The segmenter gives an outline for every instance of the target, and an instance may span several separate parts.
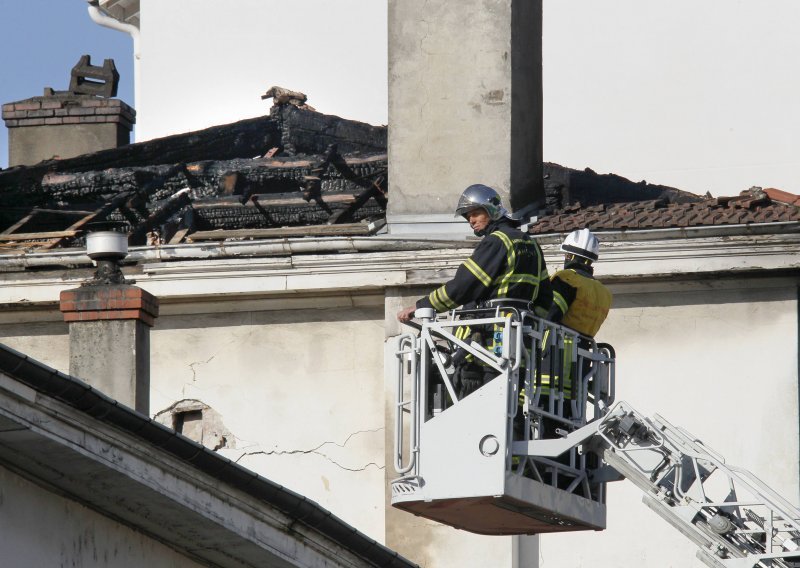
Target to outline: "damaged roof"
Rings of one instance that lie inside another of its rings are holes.
[[[81,246],[87,228],[107,222],[128,233],[130,245],[153,245],[214,240],[312,236],[353,236],[374,234],[384,225],[389,194],[387,168],[387,128],[322,114],[302,102],[276,96],[270,115],[62,160],[48,160],[32,166],[19,166],[0,171],[0,254]],[[800,221],[800,197],[775,189],[751,188],[734,197],[700,196],[666,186],[631,181],[617,175],[575,170],[551,163],[544,163],[546,203],[531,231],[537,234],[564,233],[584,226],[600,232]]]
[[[130,245],[159,244],[260,235],[256,231],[271,230],[277,236],[296,235],[300,226],[315,234],[361,235],[376,231],[386,211],[386,128],[329,116],[289,103],[274,106],[270,115],[62,160],[48,160],[32,166],[17,166],[0,172],[0,251],[33,250],[80,246],[86,229],[101,222],[128,233]]]

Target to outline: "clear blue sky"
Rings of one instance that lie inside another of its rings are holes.
[[[12,102],[35,96],[41,96],[45,87],[51,87],[57,90],[65,90],[69,87],[70,71],[83,54],[90,54],[93,65],[101,65],[104,59],[114,59],[120,78],[118,97],[133,106],[133,69],[132,40],[127,34],[102,27],[92,22],[88,15],[86,0],[0,0],[0,103]],[[8,167],[7,131],[4,123],[0,120],[0,168]]]

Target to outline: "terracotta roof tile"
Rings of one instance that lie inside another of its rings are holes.
[[[788,192],[773,188],[765,188],[764,191],[772,201],[799,206],[800,206],[800,196]]]
[[[663,199],[596,205],[585,207],[574,204],[540,217],[531,229],[531,233],[542,234],[557,232],[568,232],[585,227],[595,230],[649,229],[658,228],[683,228],[705,226],[800,221],[800,196],[776,190],[765,190],[755,187],[732,197],[707,198],[696,202],[684,203],[671,203]]]

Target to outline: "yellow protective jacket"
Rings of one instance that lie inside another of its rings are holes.
[[[553,291],[553,303],[560,313],[560,317],[553,317],[554,320],[587,336],[594,337],[600,328],[607,316],[612,303],[612,295],[604,285],[593,278],[590,267],[580,266],[578,267],[569,267],[554,274],[551,279]]]
[[[593,278],[591,267],[580,263],[572,263],[551,277],[553,293],[553,305],[547,317],[588,337],[594,337],[606,318],[612,303],[612,295],[604,285]],[[574,377],[573,358],[575,346],[573,340],[567,337],[561,350],[546,353],[542,362],[541,383],[541,395],[549,396],[555,379],[559,381],[560,387],[567,401],[573,397],[573,381]],[[545,334],[545,343],[547,338],[548,330]]]

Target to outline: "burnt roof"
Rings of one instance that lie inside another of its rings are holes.
[[[175,244],[194,241],[299,236],[349,236],[373,234],[384,224],[388,195],[387,129],[316,112],[306,106],[284,103],[273,106],[270,115],[62,160],[48,160],[32,166],[10,168],[0,172],[0,252],[17,252],[83,245],[83,236],[90,223],[110,222],[129,234],[130,245]],[[672,187],[632,180],[613,174],[599,174],[590,169],[578,170],[551,163],[544,163],[546,203],[531,231],[538,234],[559,233],[585,227],[595,230],[630,230],[798,221],[800,197],[775,189],[752,188],[735,197],[700,196]]]
[[[313,226],[315,234],[361,234],[374,232],[385,215],[387,186],[386,163],[387,128],[323,114],[291,104],[273,106],[270,115],[71,158],[0,171],[0,252],[80,246],[89,223],[110,223],[129,234],[130,245],[178,243],[221,230],[220,239],[229,238],[231,231],[289,228],[294,235],[298,227]]]

